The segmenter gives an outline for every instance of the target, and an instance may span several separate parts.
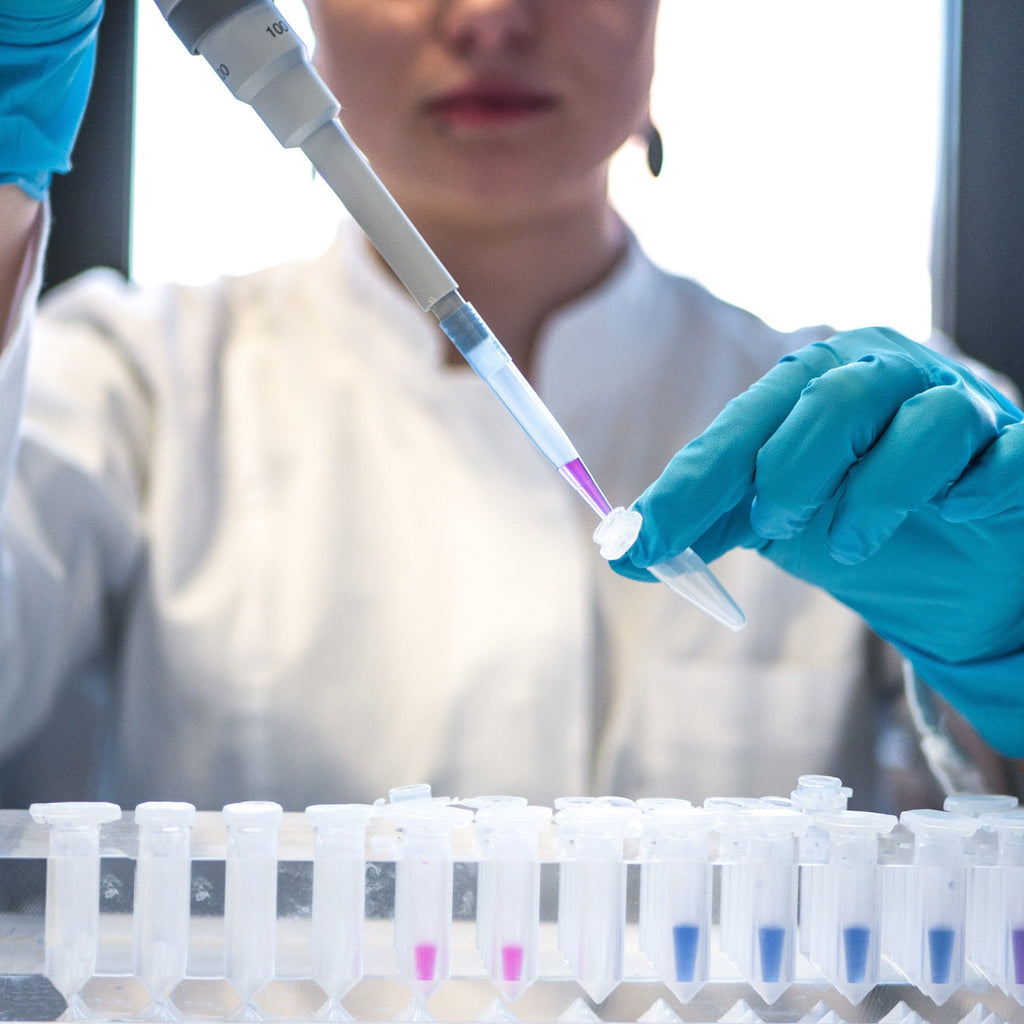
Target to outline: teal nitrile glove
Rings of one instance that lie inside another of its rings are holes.
[[[86,105],[94,67],[96,35],[102,11],[102,0],[0,0],[0,183],[17,183],[31,198],[42,199],[48,190],[52,173],[70,169],[70,155]]]
[[[787,356],[746,392],[732,401],[704,433],[680,451],[634,505],[644,517],[641,533],[630,552],[612,566],[624,576],[650,578],[642,570],[691,545],[708,562],[734,546],[754,548],[792,574],[826,590],[854,610],[907,657],[920,677],[960,710],[992,745],[1009,756],[1024,757],[1024,412],[961,365],[890,330],[874,328],[840,334]]]

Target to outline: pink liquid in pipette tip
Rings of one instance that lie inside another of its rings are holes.
[[[437,945],[430,943],[422,943],[416,945],[414,950],[416,977],[418,981],[430,981],[434,979],[436,967],[437,951]]]
[[[587,469],[581,459],[577,458],[559,468],[560,473],[584,499],[591,508],[603,519],[611,510],[611,506]]]
[[[521,981],[524,952],[522,945],[505,945],[501,950],[503,981]]]

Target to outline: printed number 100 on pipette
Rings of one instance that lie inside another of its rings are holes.
[[[283,146],[300,148],[338,197],[422,309],[431,313],[477,374],[489,385],[534,443],[602,520],[595,535],[604,556],[612,559],[624,553],[640,531],[640,515],[634,511],[612,509],[564,431],[472,306],[459,294],[456,283],[367,163],[338,121],[339,104],[309,63],[307,51],[271,0],[155,0],[161,12],[189,51],[203,55],[237,99],[251,105]],[[729,628],[738,629],[745,623],[744,615],[703,562],[690,548],[650,569],[655,576]]]

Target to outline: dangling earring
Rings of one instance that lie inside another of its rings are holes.
[[[647,163],[652,176],[656,177],[660,175],[663,165],[664,153],[662,136],[652,121],[648,120],[644,133],[644,138],[646,145]]]

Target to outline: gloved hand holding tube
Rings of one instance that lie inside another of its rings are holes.
[[[93,74],[97,31],[102,12],[102,0],[0,0],[0,184],[15,183],[33,199],[42,199],[48,191],[52,174],[70,170],[70,155],[85,108]]]
[[[729,403],[707,430],[678,453],[636,503],[644,524],[635,545],[612,566],[623,575],[646,579],[644,568],[690,545],[708,562],[735,546],[752,547],[790,573],[824,589],[858,613],[909,660],[919,677],[963,713],[990,744],[1008,756],[1024,757],[1024,413],[967,368],[888,329],[872,328],[842,333],[787,356],[750,389]]]

